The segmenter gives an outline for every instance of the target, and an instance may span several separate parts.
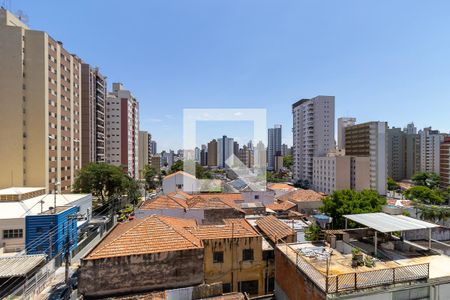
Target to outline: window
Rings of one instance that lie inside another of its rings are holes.
[[[250,295],[257,295],[258,293],[258,282],[257,280],[254,280],[250,281],[242,281],[238,283],[239,291],[240,292],[244,292],[249,294]]]
[[[10,239],[19,238],[23,238],[23,229],[9,229],[7,230],[3,230],[3,239]]]
[[[228,293],[232,292],[231,287],[231,283],[224,283],[223,286],[223,293]]]
[[[254,195],[254,199],[259,199],[259,195]]]
[[[254,256],[253,249],[244,249],[243,252],[243,261],[247,261],[255,259],[254,258]]]
[[[213,253],[213,263],[223,263],[224,258],[223,251],[218,251]]]

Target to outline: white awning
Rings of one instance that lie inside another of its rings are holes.
[[[344,215],[344,217],[355,222],[363,225],[373,229],[379,232],[386,233],[390,232],[403,231],[425,229],[439,227],[439,225],[423,221],[409,217],[401,215],[391,215],[384,213],[366,213],[362,214]]]

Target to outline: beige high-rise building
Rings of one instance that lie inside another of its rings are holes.
[[[440,184],[442,189],[450,188],[450,137],[446,137],[441,145],[440,150]]]
[[[82,63],[82,110],[81,120],[82,142],[82,164],[83,166],[89,163],[94,163],[105,162],[105,111],[107,91],[107,86],[106,77],[101,74],[98,68],[94,68],[88,64]]]
[[[370,158],[370,188],[376,191],[381,195],[386,195],[387,181],[387,128],[388,130],[387,122],[369,122],[346,127],[345,132],[345,152],[347,156],[364,157]]]
[[[218,145],[217,141],[214,139],[208,143],[207,149],[208,151],[207,159],[208,165],[209,167],[213,167],[218,166],[218,157],[217,159],[218,152],[218,148],[217,150]]]
[[[139,166],[139,172],[140,178],[143,178],[144,174],[144,170],[145,166],[151,164],[151,159],[152,155],[151,148],[151,134],[150,134],[146,131],[139,131],[139,150],[138,152],[139,156],[138,160]]]
[[[81,60],[63,48],[62,43],[53,39],[45,32],[31,29],[14,15],[0,7],[0,106],[0,141],[0,188],[14,186],[43,186],[49,191],[57,189],[63,192],[70,191],[76,173],[81,167]]]

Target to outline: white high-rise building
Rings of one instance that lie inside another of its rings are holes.
[[[268,131],[268,138],[267,159],[268,165],[267,169],[271,171],[275,170],[275,156],[281,156],[282,148],[282,125],[274,125],[274,128],[269,128]]]
[[[328,151],[335,148],[334,132],[335,132],[335,96],[318,96],[311,99],[303,99],[293,104],[292,108],[293,114],[293,156],[294,160],[293,171],[293,178],[296,180],[306,180],[312,184],[313,168],[313,157],[327,156]]]
[[[404,132],[408,134],[417,134],[417,129],[412,121],[411,123],[407,124],[407,127],[403,129]]]
[[[139,176],[139,171],[138,155],[139,123],[138,102],[129,90],[123,89],[122,83],[113,83],[113,91],[108,94],[106,108],[106,129],[107,134],[106,161],[111,164],[122,167],[124,172],[135,178]]]
[[[356,124],[356,118],[350,117],[340,117],[342,118],[338,118],[338,129],[337,136],[338,134],[337,140],[338,148],[339,150],[343,150],[345,147],[345,128]]]
[[[439,174],[440,170],[440,146],[444,139],[448,135],[440,133],[438,130],[433,130],[429,127],[419,131],[420,141],[420,171],[425,172],[431,172]]]

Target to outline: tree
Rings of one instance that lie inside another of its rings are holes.
[[[291,168],[293,164],[293,156],[291,155],[287,155],[283,157],[283,166],[289,169],[291,169]]]
[[[305,239],[308,241],[316,241],[320,239],[321,233],[322,231],[320,227],[314,224],[310,226],[305,230]]]
[[[146,189],[155,189],[156,187],[155,178],[157,174],[155,168],[149,165],[146,165],[145,164],[143,174],[144,172],[144,177],[146,185]]]
[[[388,177],[387,184],[388,187],[387,187],[389,191],[399,191],[401,188],[399,184],[393,179],[390,177]]]
[[[436,173],[428,172],[421,172],[416,174],[412,177],[412,181],[418,186],[423,186],[427,187],[431,189],[437,188],[439,185],[439,177]]]
[[[333,225],[337,228],[342,228],[345,223],[342,215],[349,214],[369,213],[376,212],[381,212],[382,206],[386,204],[386,199],[380,196],[376,191],[370,190],[365,190],[361,192],[350,190],[339,190],[324,198],[323,202],[323,206],[318,209],[324,213],[333,218]]]
[[[137,205],[141,196],[140,186],[138,181],[132,177],[125,175],[125,187],[127,196],[129,203],[133,204],[133,206]]]
[[[422,204],[430,204],[432,205],[441,204],[445,202],[444,198],[441,197],[439,193],[426,186],[416,186],[411,188],[404,192],[405,197],[408,199],[413,200]]]
[[[179,171],[183,171],[185,169],[184,167],[186,163],[186,170],[192,170],[195,163],[195,174],[196,178],[201,179],[212,179],[212,175],[210,171],[205,168],[198,163],[193,161],[194,160],[188,160],[184,161],[180,160],[176,162],[171,166],[169,174],[171,174]]]
[[[91,193],[96,197],[100,199],[103,204],[112,197],[121,195],[125,191],[126,185],[125,176],[121,168],[104,163],[90,163],[82,168],[77,174],[74,185],[74,191],[81,193]]]
[[[294,187],[300,188],[303,189],[309,189],[310,187],[310,182],[308,180],[304,180],[300,179],[298,180],[294,183]]]

